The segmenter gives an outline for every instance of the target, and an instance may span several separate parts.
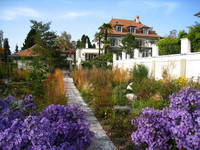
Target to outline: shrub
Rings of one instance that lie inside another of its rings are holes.
[[[145,78],[139,82],[136,81],[133,85],[132,83],[133,94],[134,93],[143,100],[148,100],[149,98],[157,93],[159,93],[161,83],[160,85],[160,81],[158,81],[154,79]]]
[[[148,69],[145,65],[141,64],[136,65],[138,66],[134,66],[133,71],[133,79],[134,79],[139,82],[143,79],[145,78],[149,78],[148,77],[149,70]]]
[[[188,87],[187,89],[183,89],[180,93],[175,93],[170,96],[171,102],[169,105],[169,108],[165,108],[161,110],[155,110],[152,108],[144,108],[141,112],[140,117],[132,122],[134,124],[138,127],[137,131],[132,133],[132,139],[135,143],[135,144],[140,146],[144,146],[149,149],[171,149],[176,146],[180,149],[186,148],[187,149],[192,149],[196,150],[200,149],[200,118],[200,92],[192,88]]]
[[[0,100],[0,149],[62,149],[85,149],[90,146],[94,133],[89,130],[89,122],[84,118],[84,114],[83,110],[78,109],[78,106],[51,105],[47,107],[36,116],[30,116],[30,115],[36,107],[31,107],[34,105],[34,101],[32,100],[32,96],[28,96],[17,106],[12,109],[11,106],[16,102],[13,97],[9,97],[6,99]],[[26,112],[31,109],[30,114]],[[24,114],[29,115],[24,117]],[[32,108],[28,110],[27,108]]]

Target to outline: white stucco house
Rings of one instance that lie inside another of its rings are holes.
[[[116,19],[111,19],[110,23],[112,27],[112,32],[108,33],[108,38],[111,42],[112,52],[116,53],[120,48],[120,45],[122,45],[122,40],[126,35],[128,33],[132,33],[133,36],[139,41],[140,47],[138,50],[138,56],[141,57],[148,57],[153,55],[152,49],[153,45],[155,48],[155,45],[158,40],[164,38],[154,33],[156,32],[151,29],[153,28],[143,24],[142,24],[140,20],[138,15],[134,20]],[[79,65],[83,62],[91,59],[97,56],[99,52],[99,41],[96,41],[95,44],[96,49],[88,48],[88,45],[86,41],[86,48],[78,49],[77,48],[76,55],[76,64]],[[103,32],[103,26],[99,26],[99,30]],[[101,50],[102,49],[104,45],[101,41],[100,46]],[[102,50],[101,53],[103,53]]]
[[[146,25],[145,25],[139,20],[139,16],[135,16],[137,17],[133,20],[118,19],[114,19],[113,17],[109,23],[111,24],[112,28],[112,33],[111,31],[108,35],[108,40],[111,40],[112,44],[111,42],[112,50],[115,52],[120,49],[120,45],[122,45],[122,40],[126,35],[128,33],[132,33],[136,40],[138,40],[140,45],[139,52],[141,57],[145,57],[152,56],[152,46],[154,43],[155,45],[158,40],[164,38],[156,34],[156,32],[151,29],[153,28]],[[103,30],[103,26],[100,26],[99,29],[101,31]],[[97,49],[99,44],[97,41],[96,43],[96,47]],[[103,47],[103,45],[101,42],[101,47]]]

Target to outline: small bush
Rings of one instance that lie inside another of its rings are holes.
[[[144,78],[148,78],[149,69],[148,71],[148,69],[145,65],[141,64],[136,65],[138,66],[134,66],[133,71],[133,79],[138,82],[142,81]]]

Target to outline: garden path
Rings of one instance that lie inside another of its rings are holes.
[[[93,113],[93,109],[86,104],[80,94],[73,82],[73,79],[69,77],[68,72],[66,71],[64,71],[64,80],[66,92],[66,96],[68,96],[68,103],[69,105],[73,104],[77,105],[86,112],[85,115],[85,116],[88,120],[90,123],[90,130],[94,132],[95,134],[92,144],[90,148],[87,149],[90,150],[117,150],[117,149],[114,145],[110,139],[106,134],[102,127],[96,118]]]

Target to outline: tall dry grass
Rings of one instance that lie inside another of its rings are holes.
[[[49,75],[49,81],[46,85],[46,91],[44,97],[44,99],[43,100],[38,102],[41,107],[41,109],[49,105],[53,104],[58,105],[58,104],[63,105],[67,105],[67,99],[65,95],[65,88],[63,80],[64,75],[63,74],[63,73],[61,69],[56,69],[54,74],[53,75]]]
[[[113,96],[113,88],[124,82],[128,83],[132,80],[132,76],[128,71],[124,71],[118,68],[112,70],[106,69],[108,70],[104,69],[93,68],[89,70],[87,69],[82,69],[81,67],[78,69],[74,69],[72,76],[74,80],[74,82],[77,86],[79,90],[92,97],[93,101],[93,105],[96,111],[101,113],[102,115],[105,107],[112,107],[114,104],[112,96]]]

